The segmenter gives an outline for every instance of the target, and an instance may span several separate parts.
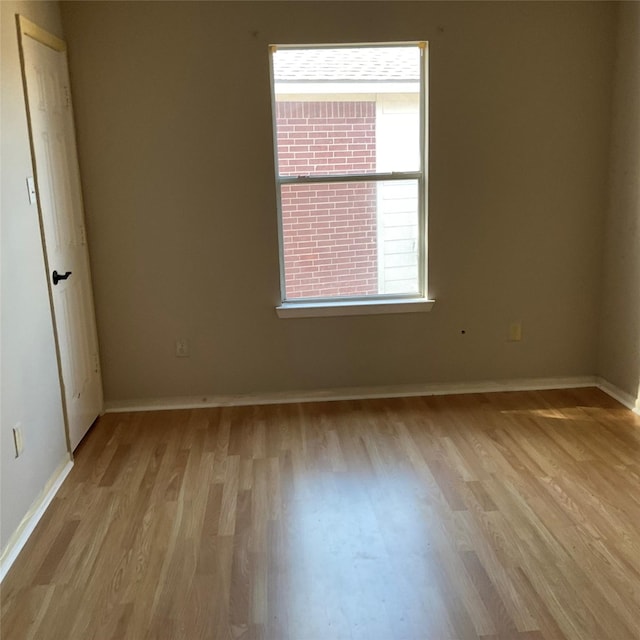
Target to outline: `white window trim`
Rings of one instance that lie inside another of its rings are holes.
[[[428,73],[428,44],[425,40],[414,42],[356,44],[352,43],[329,45],[271,45],[269,58],[273,127],[274,161],[276,177],[280,279],[282,302],[275,307],[278,318],[292,318],[369,315],[427,312],[433,307],[435,300],[428,298],[427,261],[428,158],[427,149],[428,125]],[[279,49],[299,49],[380,46],[395,46],[417,45],[421,50],[420,81],[420,149],[421,166],[419,171],[383,174],[308,176],[281,176],[279,172],[277,137],[276,106],[276,86],[273,63],[273,54]],[[284,245],[281,196],[281,188],[283,184],[300,183],[354,181],[399,180],[410,178],[419,180],[419,256],[419,271],[420,293],[416,295],[395,296],[382,294],[343,299],[338,297],[286,300],[285,293]]]
[[[372,300],[368,299],[338,300],[326,301],[284,302],[275,308],[279,318],[301,318],[339,316],[374,315],[425,312],[430,311],[436,301],[425,298],[397,298],[381,299],[377,298]]]

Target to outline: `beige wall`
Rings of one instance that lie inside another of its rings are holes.
[[[0,132],[1,194],[1,315],[0,325],[1,375],[1,430],[0,550],[5,548],[12,534],[60,464],[67,458],[60,390],[37,208],[29,204],[25,179],[33,173],[32,169],[18,49],[15,14],[20,13],[57,35],[62,33],[58,3],[36,2],[0,2],[1,114]],[[17,423],[21,424],[24,436],[24,452],[18,459],[14,457],[12,429]]]
[[[633,2],[621,3],[618,22],[619,34],[615,71],[615,85],[610,168],[610,195],[606,221],[604,264],[604,291],[601,303],[602,311],[599,370],[600,375],[633,397],[640,397],[640,373],[640,4]]]
[[[549,376],[593,375],[596,371],[603,217],[606,202],[611,68],[614,49],[616,6],[609,3],[466,3],[340,2],[84,3],[63,3],[85,194],[106,397],[110,401],[184,395]],[[430,293],[438,301],[430,314],[280,320],[273,311],[279,297],[277,240],[267,43],[418,40],[430,40]],[[174,357],[174,339],[188,337],[193,355],[186,360]],[[522,319],[524,341],[507,343],[508,324]]]

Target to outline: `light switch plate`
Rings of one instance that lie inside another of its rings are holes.
[[[517,321],[510,324],[509,331],[509,341],[514,342],[522,340],[522,321]]]
[[[29,176],[26,180],[27,184],[29,201],[30,204],[35,204],[37,201],[37,196],[36,192],[35,183],[33,176]]]

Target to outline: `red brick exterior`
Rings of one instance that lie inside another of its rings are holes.
[[[361,295],[377,293],[376,185],[372,183],[285,184],[281,190],[286,288],[287,298]],[[358,173],[375,170],[375,101],[360,102],[277,102],[277,119],[279,172],[283,175]]]

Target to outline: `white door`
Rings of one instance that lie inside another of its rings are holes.
[[[23,71],[27,94],[29,124],[41,222],[52,303],[70,446],[75,449],[102,409],[102,388],[86,235],[71,102],[68,69],[64,43],[20,17]]]

